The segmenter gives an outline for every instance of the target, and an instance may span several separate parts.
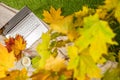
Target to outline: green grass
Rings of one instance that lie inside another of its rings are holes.
[[[65,16],[71,14],[76,11],[80,10],[81,9],[83,5],[87,5],[87,6],[92,8],[96,8],[98,5],[103,4],[103,0],[0,0],[0,2],[2,2],[8,5],[9,6],[10,6],[19,10],[25,6],[28,6],[39,18],[43,18],[42,14],[43,12],[43,10],[49,10],[50,6],[52,6],[56,8],[56,9],[60,7],[62,8],[62,12],[64,13],[61,13]]]

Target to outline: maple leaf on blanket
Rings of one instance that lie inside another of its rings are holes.
[[[12,51],[9,53],[6,47],[1,44],[0,45],[0,78],[2,78],[6,76],[6,71],[8,71],[8,69],[12,68],[14,65],[15,59],[13,51]]]
[[[20,35],[16,35],[16,37],[15,38],[11,37],[9,39],[5,39],[5,43],[7,48],[9,52],[14,51],[14,53],[15,57],[19,60],[21,57],[22,56],[21,51],[25,49],[26,47],[26,42],[22,36]]]

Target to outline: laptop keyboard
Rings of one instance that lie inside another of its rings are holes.
[[[37,28],[40,24],[41,23],[37,17],[35,17],[33,13],[31,13],[27,16],[19,23],[9,32],[7,33],[15,36],[17,34],[23,35],[25,39],[35,28],[36,30],[36,26]]]

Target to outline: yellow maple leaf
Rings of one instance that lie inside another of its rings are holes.
[[[109,26],[107,22],[99,19],[98,15],[96,13],[95,15],[87,17],[84,19],[84,25],[83,32],[81,29],[81,34],[80,38],[77,38],[79,39],[75,41],[77,42],[75,42],[77,46],[79,46],[80,49],[78,50],[81,51],[88,47],[88,45],[90,49],[90,53],[95,62],[97,62],[102,56],[102,54],[107,54],[108,52],[108,48],[107,44],[117,44],[116,42],[112,40],[115,36],[116,35]]]
[[[68,55],[70,59],[69,63],[68,64],[68,69],[70,69],[74,70],[74,75],[72,75],[76,78],[78,79],[76,80],[83,80],[87,79],[88,76],[90,79],[93,78],[100,78],[101,76],[100,72],[101,73],[100,69],[99,69],[89,53],[89,51],[90,50],[86,49],[81,52],[79,52],[79,48],[78,48],[75,46],[69,46],[68,49]]]
[[[64,16],[61,16],[61,9],[60,8],[56,10],[52,7],[50,8],[50,12],[49,12],[45,10],[44,10],[43,14],[44,18],[43,20],[47,23],[51,23],[50,24],[60,20],[64,18]]]
[[[60,70],[65,68],[66,67],[65,62],[65,60],[59,57],[57,57],[55,58],[51,56],[47,61],[45,67],[46,70],[58,71],[56,72],[60,71]]]
[[[1,44],[0,45],[0,78],[5,77],[6,76],[5,72],[9,69],[13,67],[14,65],[15,58],[13,52],[9,53],[8,52],[7,48],[5,47]]]
[[[114,15],[119,22],[120,22],[120,0],[105,0],[105,3],[104,8],[108,9],[109,11],[112,10],[114,11]]]
[[[85,6],[84,6],[81,8],[83,9],[77,12],[75,12],[75,17],[81,17],[86,15],[87,13],[88,15],[89,8]]]
[[[73,22],[73,15],[69,15],[71,16],[67,16],[60,20],[61,21],[56,21],[55,23],[51,23],[50,26],[53,30],[61,33],[67,34],[69,30],[69,28],[71,28],[73,24],[72,20]]]
[[[14,54],[17,59],[20,59],[21,57],[21,51],[25,49],[26,47],[26,42],[22,36],[18,35],[17,34],[15,38],[11,37],[10,38],[5,40],[6,46],[9,52],[14,51]]]
[[[76,19],[74,23],[74,26],[83,26],[83,16],[84,18],[87,14],[88,15],[89,8],[85,6],[84,6],[81,8],[83,9],[77,12],[75,12],[75,15]]]
[[[26,42],[22,36],[18,35],[15,37],[15,45],[12,47],[16,48],[14,50],[16,55],[18,55],[20,52],[21,51],[25,49],[26,47]]]
[[[119,2],[119,0],[105,0],[104,4],[105,3],[106,4],[102,7],[108,8],[106,9],[110,10],[116,7]]]
[[[119,22],[120,22],[120,0],[119,3],[116,8],[115,13],[114,15]]]
[[[107,14],[107,10],[105,9],[98,8],[97,10],[96,8],[96,13],[98,14],[100,19],[105,19]]]
[[[65,16],[67,17],[61,16],[61,9],[60,8],[57,10],[55,10],[52,6],[50,9],[50,12],[46,11],[45,10],[43,14],[44,18],[44,21],[50,24],[51,29],[53,29],[53,30],[61,33],[66,34],[71,41],[75,39],[77,37],[77,33],[75,31],[73,27],[72,29],[73,25],[73,15]],[[85,10],[82,12],[80,13],[83,14],[83,12],[86,12],[86,8],[82,8]]]
[[[7,76],[3,78],[0,79],[1,80],[27,80],[28,76],[27,75],[27,71],[24,67],[22,70],[15,70],[8,72],[7,71]]]

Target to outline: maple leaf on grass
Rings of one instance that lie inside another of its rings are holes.
[[[100,19],[106,19],[106,17],[108,14],[106,9],[103,9],[100,8],[96,9],[96,11],[97,15],[98,14]]]
[[[74,21],[74,26],[81,26],[79,27],[83,26],[83,16],[84,18],[87,14],[88,15],[89,8],[85,6],[84,6],[81,8],[83,9],[77,12],[74,13],[76,14],[74,14],[76,18],[75,23]]]
[[[108,44],[118,44],[114,41],[113,40],[114,36],[115,38],[115,33],[110,28],[107,22],[102,20],[99,20],[98,16],[96,13],[95,15],[86,17],[84,19],[84,26],[80,33],[81,33],[81,36],[75,41],[75,45],[79,47],[79,50],[80,52],[85,49],[89,47],[90,53],[90,54],[96,63],[102,56],[102,54],[107,54],[108,50],[107,51],[108,47]]]
[[[14,53],[15,57],[19,60],[21,57],[22,56],[21,51],[25,49],[26,47],[26,42],[22,36],[18,35],[17,34],[15,38],[11,37],[9,39],[5,39],[5,43],[7,48],[9,52],[14,51]]]
[[[73,26],[73,15],[65,16],[67,17],[61,16],[61,9],[60,8],[57,10],[55,10],[52,6],[50,9],[50,12],[46,11],[44,11],[43,16],[44,16],[44,20],[45,22],[50,24],[51,29],[60,33],[62,33],[67,34],[70,39],[72,40],[75,38],[72,36],[76,36],[76,34],[74,30],[70,28]]]
[[[52,7],[50,9],[50,13],[49,11],[45,11],[45,9],[43,13],[44,19],[43,20],[47,23],[51,23],[49,24],[54,23],[56,23],[54,22],[59,21],[65,17],[63,16],[61,16],[61,9],[60,8],[56,10]]]
[[[83,80],[87,79],[87,77],[88,75],[89,78],[88,79],[91,78],[100,78],[101,76],[100,72],[101,72],[99,68],[97,66],[92,58],[89,53],[89,51],[90,50],[86,49],[80,53],[78,48],[75,46],[69,46],[68,49],[68,55],[70,59],[69,63],[68,64],[68,69],[75,71],[74,72],[74,78],[77,78],[77,80]]]
[[[50,25],[51,29],[57,32],[67,35],[70,41],[72,41],[78,37],[78,34],[74,26],[73,21],[73,15],[70,15],[65,17],[59,21],[54,22],[56,23],[51,23]]]
[[[0,78],[5,77],[7,75],[5,74],[6,72],[7,71],[14,66],[15,58],[13,52],[13,51],[9,53],[6,47],[4,47],[1,43],[0,46]]]
[[[50,26],[53,30],[64,34],[67,34],[69,30],[73,25],[73,15],[69,15],[71,16],[66,16],[66,17],[59,21],[55,21],[55,23],[51,23]]]
[[[108,9],[108,11],[113,10],[114,11],[114,15],[119,22],[120,22],[120,0],[105,0],[105,3],[104,8]]]

